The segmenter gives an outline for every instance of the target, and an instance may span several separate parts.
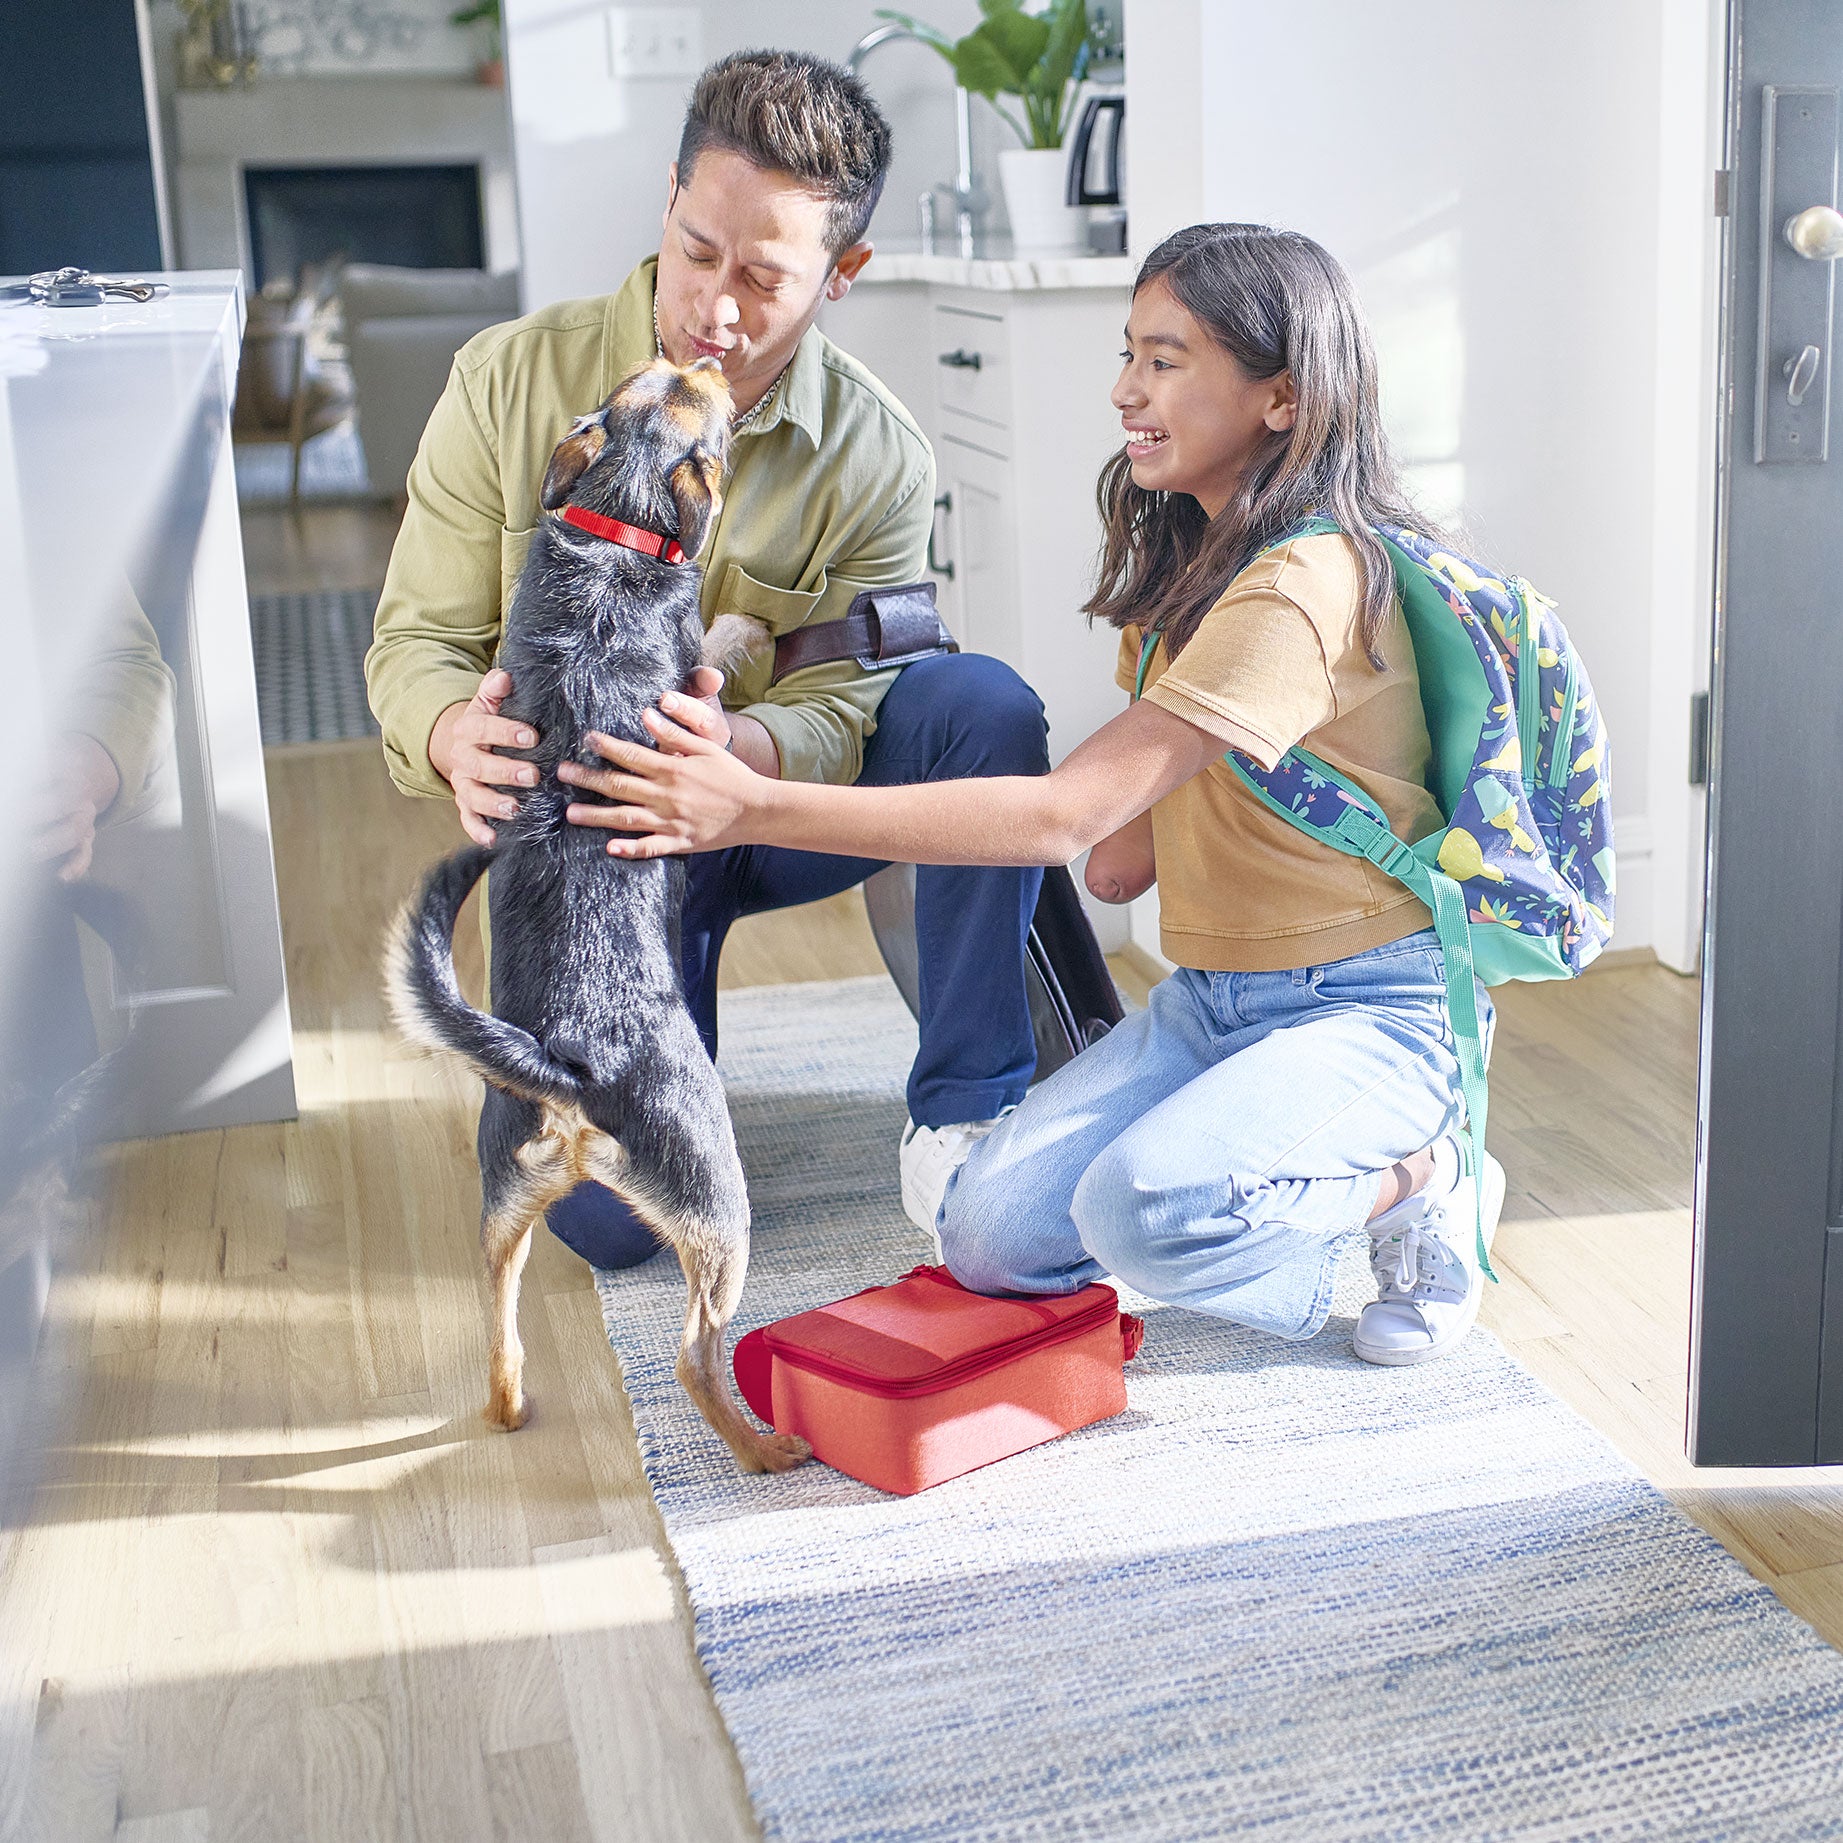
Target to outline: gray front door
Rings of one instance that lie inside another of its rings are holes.
[[[1843,8],[1834,0],[1733,0],[1723,410],[1719,441],[1725,518],[1713,698],[1710,900],[1704,998],[1689,1429],[1691,1459],[1708,1465],[1795,1465],[1843,1461],[1843,1028],[1843,434],[1835,429],[1836,252],[1843,244],[1837,185],[1843,62]]]

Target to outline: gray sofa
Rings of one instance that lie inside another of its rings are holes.
[[[402,494],[421,434],[445,384],[456,351],[478,331],[519,315],[518,273],[495,275],[473,270],[416,269],[351,263],[342,272],[339,289],[361,438],[372,490],[391,498]]]

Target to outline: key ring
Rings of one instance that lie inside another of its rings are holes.
[[[26,300],[45,306],[91,306],[101,304],[110,297],[143,303],[169,294],[167,283],[103,277],[79,267],[69,266],[35,273],[24,283],[0,291],[0,298]]]

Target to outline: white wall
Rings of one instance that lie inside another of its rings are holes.
[[[1390,433],[1428,510],[1459,522],[1473,549],[1554,595],[1588,665],[1610,728],[1621,874],[1617,947],[1654,945],[1669,964],[1692,965],[1697,924],[1700,804],[1687,787],[1688,695],[1706,671],[1712,521],[1714,222],[1716,0],[1555,0],[1511,6],[1442,0],[1355,7],[1346,0],[1132,0],[1126,22],[1136,250],[1190,215],[1281,224],[1316,236],[1350,269],[1375,329]],[[1140,132],[1151,116],[1160,150],[1151,172]]]
[[[608,291],[657,246],[667,167],[674,156],[693,73],[618,79],[610,71],[605,7],[582,0],[505,0],[508,72],[518,173],[526,307]],[[951,180],[955,164],[951,72],[934,51],[912,42],[894,42],[870,54],[861,73],[891,122],[895,143],[893,166],[870,233],[885,248],[917,246],[916,195],[932,182]],[[703,5],[671,9],[690,21],[700,64],[745,47],[766,46],[809,51],[841,61],[875,24],[873,0],[706,0]],[[996,183],[996,149],[1015,140],[985,103],[974,99],[975,168],[991,176],[992,224],[1002,230],[1005,221]],[[970,30],[979,18],[976,0],[934,0],[921,14],[950,35]],[[943,202],[938,220],[945,231],[952,214]]]

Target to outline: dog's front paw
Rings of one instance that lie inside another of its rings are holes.
[[[515,1432],[522,1428],[530,1418],[531,1403],[521,1390],[514,1393],[494,1390],[483,1412],[488,1424],[504,1432]]]

